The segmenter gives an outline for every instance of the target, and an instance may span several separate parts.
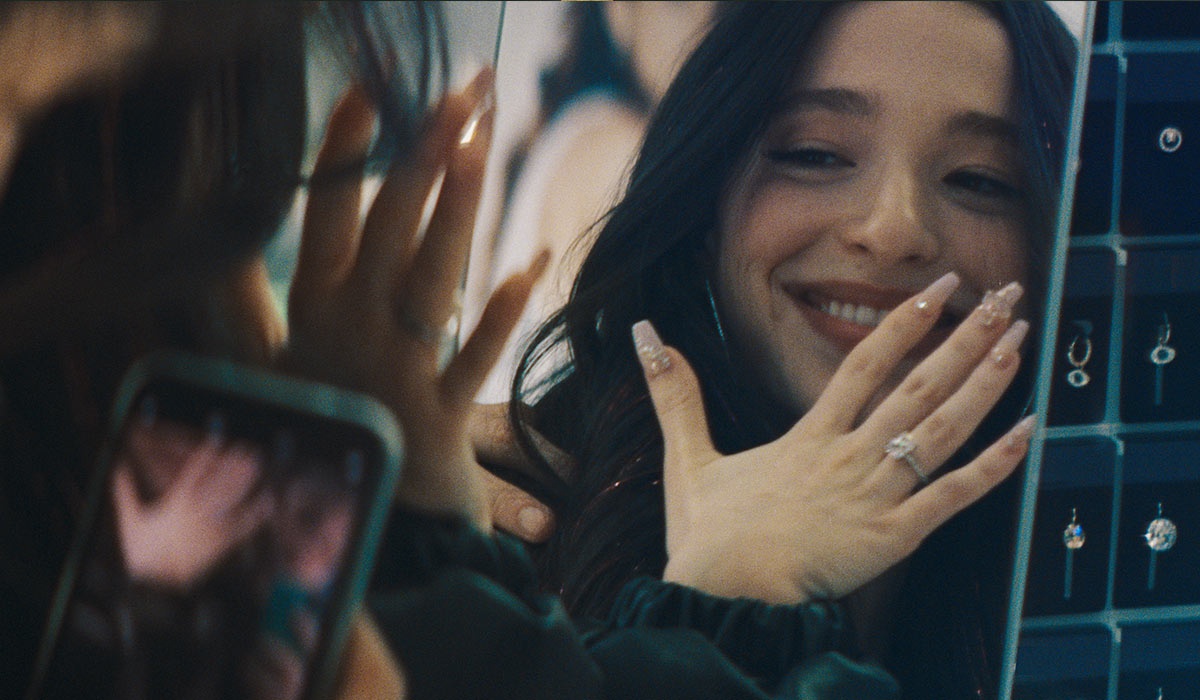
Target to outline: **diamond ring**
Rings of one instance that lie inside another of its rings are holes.
[[[907,463],[922,485],[927,485],[930,481],[929,477],[921,468],[912,453],[916,446],[911,433],[906,431],[901,433],[886,444],[885,451],[886,455],[896,460],[902,460]]]

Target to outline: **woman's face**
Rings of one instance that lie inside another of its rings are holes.
[[[761,379],[778,400],[799,413],[812,405],[850,349],[876,326],[881,315],[950,270],[963,279],[934,338],[939,339],[989,290],[1027,277],[1022,164],[1019,155],[1010,47],[1002,25],[978,7],[965,3],[848,3],[827,15],[802,58],[781,110],[772,119],[741,172],[727,186],[720,213],[718,287],[723,315],[746,366],[763,368]],[[905,358],[875,400],[881,399],[932,347],[927,342]]]

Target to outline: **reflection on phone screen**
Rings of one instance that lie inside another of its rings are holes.
[[[371,475],[378,451],[368,431],[310,416],[225,400],[162,383],[149,386],[136,400],[113,451],[97,526],[92,532],[62,622],[43,692],[44,697],[156,698],[242,698],[292,700],[304,697],[342,586],[346,586],[348,555],[373,494]]]

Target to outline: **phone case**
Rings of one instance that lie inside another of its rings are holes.
[[[353,613],[365,593],[379,540],[399,476],[403,444],[401,431],[390,410],[369,396],[319,383],[282,376],[222,360],[181,353],[154,354],[138,362],[127,372],[116,397],[101,458],[89,484],[89,495],[50,610],[27,698],[36,698],[49,670],[73,593],[79,581],[93,531],[102,512],[119,438],[140,392],[152,382],[166,379],[191,386],[200,392],[217,392],[236,401],[284,409],[310,418],[353,426],[369,432],[378,442],[381,463],[366,507],[362,509],[358,536],[349,542],[339,580],[323,612],[323,633],[310,664],[311,673],[304,698],[327,697],[336,678],[338,662],[349,631]]]

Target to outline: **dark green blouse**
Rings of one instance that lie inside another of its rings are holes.
[[[538,590],[533,566],[519,543],[502,535],[487,537],[465,525],[396,511],[387,530],[368,603],[405,671],[411,698],[547,698],[764,699],[768,698],[881,700],[901,697],[897,682],[878,666],[856,661],[846,619],[838,604],[770,605],[756,600],[719,598],[647,577],[630,582],[621,592],[607,620],[571,620],[557,598]]]

